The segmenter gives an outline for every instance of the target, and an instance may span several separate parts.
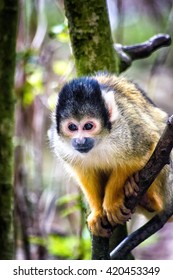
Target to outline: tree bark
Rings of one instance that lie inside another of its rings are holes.
[[[13,259],[14,254],[14,250],[13,246],[14,242],[13,231],[13,147],[12,140],[14,129],[14,108],[15,100],[13,92],[13,88],[15,64],[15,50],[16,40],[17,24],[18,4],[18,0],[1,0],[0,7],[0,90],[1,88],[0,95],[0,259]]]
[[[105,0],[97,0],[99,1],[91,0],[64,0],[66,15],[68,19],[68,23],[73,52],[78,76],[92,74],[97,71],[107,71],[115,73],[118,73],[118,62],[117,64],[118,57],[114,50],[109,21],[107,8]]]

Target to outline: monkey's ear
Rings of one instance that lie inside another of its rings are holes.
[[[117,105],[115,101],[114,93],[113,91],[109,91],[107,92],[103,90],[102,93],[102,95],[104,99],[109,112],[110,120],[111,124],[112,123],[117,119],[119,114]]]

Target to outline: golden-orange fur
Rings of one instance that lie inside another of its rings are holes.
[[[124,202],[124,192],[123,188],[127,179],[142,168],[146,163],[152,153],[152,149],[151,152],[147,154],[147,156],[142,159],[135,159],[130,161],[125,164],[120,166],[120,165],[105,172],[105,169],[101,169],[95,170],[90,168],[83,170],[80,168],[75,168],[76,176],[81,187],[89,203],[92,212],[88,219],[89,227],[93,234],[97,235],[101,235],[105,236],[105,229],[97,225],[98,222],[100,224],[101,219],[104,219],[105,214],[111,218],[111,215],[114,215],[114,222],[116,219],[118,224],[118,219],[116,216],[122,206]],[[162,197],[163,193],[158,191],[162,189],[162,184],[160,187],[160,181],[165,175],[164,169],[161,174],[152,184],[147,192],[147,196],[148,202],[152,207],[153,211],[159,211],[163,209],[163,199]]]

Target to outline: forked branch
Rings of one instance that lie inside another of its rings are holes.
[[[169,157],[173,144],[173,116],[171,116],[168,121],[167,126],[153,154],[145,167],[140,171],[139,176],[139,184],[140,190],[137,197],[132,197],[125,201],[125,206],[130,209],[134,209],[138,203],[141,197],[147,190],[158,174],[164,166],[164,165],[169,163]],[[145,58],[151,55],[155,51],[160,48],[168,46],[171,44],[171,37],[167,34],[159,34],[152,37],[147,41],[142,43],[129,46],[124,46],[120,44],[115,44],[114,47],[119,56],[119,72],[123,72],[125,70],[131,65],[134,60]],[[165,212],[161,213],[152,219],[149,223],[150,230],[148,231],[142,227],[139,231],[127,237],[111,254],[111,258],[123,258],[127,254],[140,243],[151,235],[164,225],[173,212],[173,207]],[[109,244],[109,239],[100,237],[92,236],[92,259],[109,259],[110,257],[108,252]],[[153,225],[151,231],[151,224]]]
[[[173,196],[172,199],[172,203],[169,207],[152,218],[149,222],[126,238],[113,250],[109,257],[108,250],[109,238],[93,237],[93,247],[98,249],[96,253],[93,249],[92,259],[122,259],[133,249],[139,244],[161,228],[167,221],[173,213]],[[165,165],[170,163],[170,154],[173,147],[173,114],[168,120],[167,125],[153,153],[149,160],[143,169],[139,173],[139,184],[138,182],[139,190],[138,195],[135,197],[133,196],[125,199],[125,206],[133,211],[134,207],[135,208],[142,196],[147,190],[152,183]]]
[[[141,197],[147,190],[152,183],[160,172],[164,166],[170,162],[170,154],[173,147],[173,114],[168,120],[167,125],[153,153],[151,157],[143,169],[139,173],[139,182],[138,184],[139,188],[139,192],[137,197],[129,197],[125,202],[125,206],[130,209],[133,210],[138,203]],[[172,203],[164,210],[158,214],[153,217],[149,222],[139,229],[130,235],[124,240],[112,251],[111,256],[112,259],[122,259],[133,249],[139,244],[161,228],[173,214],[173,196],[172,198]]]

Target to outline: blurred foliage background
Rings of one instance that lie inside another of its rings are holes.
[[[15,152],[15,234],[16,248],[16,259],[90,259],[90,235],[87,229],[85,221],[86,216],[84,203],[81,199],[82,195],[75,183],[67,175],[52,153],[49,144],[47,134],[51,121],[51,113],[56,103],[57,94],[64,83],[76,75],[73,57],[71,51],[67,25],[64,9],[63,0],[20,0],[19,26],[17,44],[17,56],[15,81],[16,103],[16,110],[15,114],[16,126],[14,138]],[[114,42],[129,45],[142,42],[159,33],[173,34],[173,0],[160,1],[156,0],[107,0],[110,20]],[[157,104],[169,113],[173,113],[173,81],[172,77],[173,61],[173,49],[170,47],[159,50],[146,59],[133,62],[131,66],[123,75],[139,83],[153,100]],[[166,225],[163,230],[135,250],[134,255],[139,259],[173,259],[173,253],[171,249],[171,241],[173,249],[173,237],[170,225]],[[137,217],[129,227],[131,231],[142,222],[142,218]]]

